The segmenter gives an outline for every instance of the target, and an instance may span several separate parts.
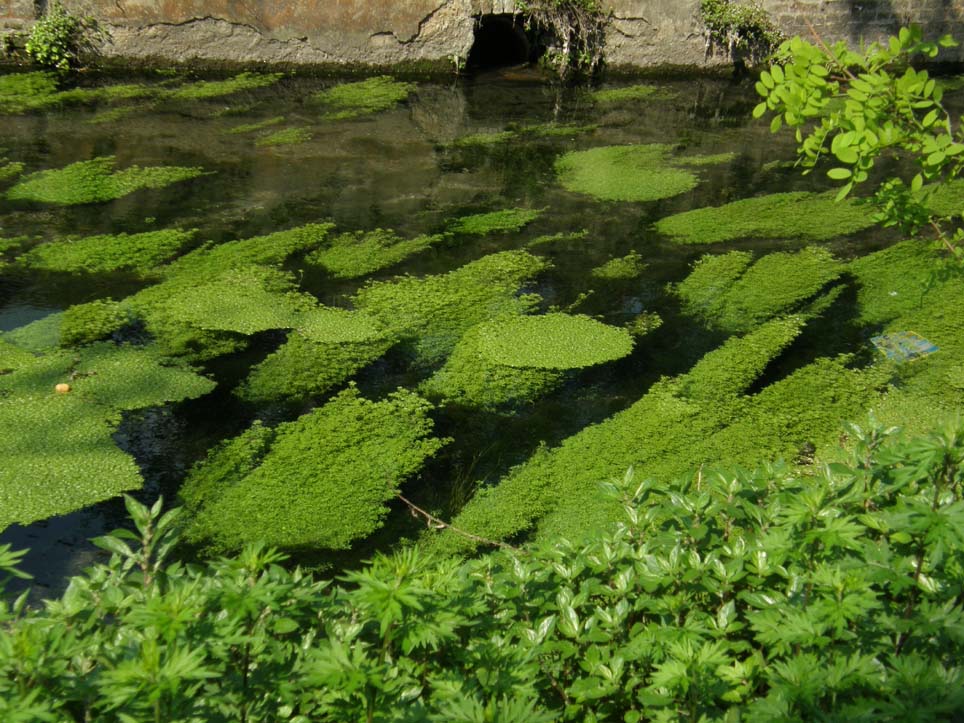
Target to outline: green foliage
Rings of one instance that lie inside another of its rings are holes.
[[[541,210],[516,208],[472,215],[460,218],[450,223],[447,230],[452,233],[471,235],[479,235],[497,232],[517,232],[540,216]]]
[[[308,129],[295,127],[281,130],[260,137],[254,142],[257,147],[264,147],[299,144],[311,140],[312,134]]]
[[[234,77],[219,81],[200,81],[181,85],[169,91],[167,97],[176,101],[193,101],[204,100],[223,96],[239,92],[252,90],[272,85],[282,78],[282,73],[259,73],[243,72]]]
[[[627,280],[637,278],[647,266],[637,252],[633,251],[623,257],[614,258],[597,267],[593,268],[590,273],[593,278],[609,281]]]
[[[564,79],[572,75],[593,75],[601,66],[603,61],[606,30],[609,17],[598,0],[520,0],[515,7],[522,14],[528,27],[537,28],[548,36],[549,46],[541,61]]]
[[[262,130],[266,128],[283,123],[285,120],[284,116],[277,116],[260,121],[246,124],[241,124],[233,127],[226,132],[233,134],[244,134]]]
[[[417,364],[433,364],[439,362],[449,354],[461,336],[471,327],[504,314],[525,313],[536,305],[537,299],[530,296],[518,296],[522,285],[547,267],[547,262],[524,251],[507,251],[489,255],[446,274],[418,278],[402,277],[393,281],[370,283],[359,291],[353,299],[355,306],[367,312],[401,339],[410,343]]]
[[[799,158],[808,170],[824,157],[836,164],[826,172],[829,177],[843,183],[837,197],[844,198],[858,186],[869,182],[878,220],[885,225],[897,225],[911,234],[928,225],[952,252],[959,256],[960,233],[952,236],[948,217],[929,204],[934,188],[958,176],[964,163],[962,131],[942,104],[942,90],[925,70],[916,70],[910,63],[916,57],[936,58],[940,48],[957,45],[948,35],[936,43],[923,41],[920,27],[912,26],[891,37],[886,44],[874,43],[855,52],[843,40],[830,46],[821,41],[814,45],[797,37],[782,44],[777,54],[777,62],[762,74],[755,88],[764,99],[753,111],[756,118],[772,112],[771,130],[775,132],[784,124],[796,130]],[[871,173],[880,162],[907,157],[913,162],[889,169],[883,177]]]
[[[131,316],[126,306],[120,302],[109,299],[103,299],[81,304],[72,305],[62,313],[60,329],[60,343],[64,346],[80,346],[104,339],[131,323]]]
[[[391,230],[377,229],[367,232],[362,231],[340,234],[332,238],[325,247],[312,252],[306,256],[306,262],[322,267],[335,278],[357,278],[394,265],[411,256],[422,252],[441,240],[442,236],[421,236],[410,239],[404,239]]]
[[[395,80],[389,76],[376,76],[363,81],[341,84],[316,94],[313,99],[333,109],[323,116],[333,121],[371,114],[389,109],[406,99],[415,89],[415,84]]]
[[[194,237],[196,232],[169,229],[133,234],[98,235],[72,239],[59,239],[36,246],[18,260],[31,268],[59,272],[96,274],[123,271],[143,276],[149,276],[156,272],[155,267],[172,258]]]
[[[681,298],[685,312],[701,319],[707,324],[730,332],[750,330],[763,321],[799,308],[803,302],[811,299],[827,285],[839,277],[844,268],[825,249],[810,247],[795,253],[781,252],[767,254],[751,265],[749,253],[734,251],[718,256],[705,256],[696,264],[692,273],[676,286],[676,293]]]
[[[27,38],[25,49],[28,56],[39,65],[65,71],[76,65],[85,46],[89,43],[88,35],[97,30],[96,23],[91,19],[74,16],[55,0],[46,9],[44,15],[34,23]]]
[[[964,707],[961,673],[964,572],[964,430],[953,426],[906,440],[890,429],[847,427],[857,443],[850,459],[800,476],[773,464],[755,471],[721,468],[658,483],[627,473],[600,489],[618,507],[621,521],[576,541],[560,538],[520,550],[497,551],[463,563],[436,559],[415,548],[383,556],[332,584],[281,565],[283,557],[257,543],[235,556],[192,566],[170,562],[181,515],[127,500],[136,528],[96,540],[112,557],[73,580],[62,597],[35,611],[17,603],[0,608],[0,712],[11,722],[50,720],[276,721],[279,711],[293,720],[546,723],[603,720],[950,720]],[[234,449],[218,470],[225,481],[264,455],[267,430],[259,428]],[[0,547],[0,569],[13,570],[19,556]]]
[[[703,207],[666,217],[656,222],[655,226],[658,231],[671,237],[676,243],[693,244],[705,244],[749,238],[824,240],[847,235],[868,228],[874,224],[873,215],[863,206],[851,200],[835,205],[833,192],[818,194],[802,192],[773,194],[739,200],[716,207]]]
[[[63,168],[37,172],[27,176],[6,192],[8,200],[31,201],[67,205],[72,205],[104,202],[116,199],[145,188],[157,189],[181,181],[198,177],[204,173],[202,169],[172,166],[164,167],[144,167],[132,166],[123,170],[113,171],[115,160],[112,155],[71,164]]]
[[[756,3],[747,5],[731,0],[700,0],[700,17],[706,28],[707,47],[714,46],[725,49],[736,62],[743,63],[745,58],[755,63],[768,58],[785,37],[773,23],[765,9]]]
[[[651,201],[672,197],[693,189],[698,185],[698,177],[691,172],[674,166],[682,163],[681,159],[675,159],[670,156],[671,147],[660,144],[604,146],[581,151],[569,151],[556,160],[555,167],[561,184],[570,191],[587,194],[603,200],[634,201]]]
[[[229,550],[257,540],[289,548],[308,545],[336,549],[347,548],[353,540],[368,535],[380,526],[387,511],[385,503],[397,494],[398,486],[445,443],[431,436],[430,404],[403,389],[378,402],[365,400],[351,387],[324,406],[273,430],[270,447],[247,474],[225,481],[221,472],[226,462],[213,455],[214,476],[208,479],[206,462],[193,469],[182,490],[194,514],[191,536]],[[237,447],[230,445],[224,448],[235,458]]]
[[[609,88],[593,91],[590,96],[594,102],[606,104],[628,102],[626,101],[646,100],[667,99],[675,97],[676,93],[655,85],[647,84],[639,84],[627,86]]]

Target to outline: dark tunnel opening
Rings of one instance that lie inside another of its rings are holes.
[[[481,15],[476,25],[474,41],[467,60],[467,68],[477,70],[492,69],[520,65],[536,60],[533,44],[528,36],[521,17],[517,15],[507,14]]]

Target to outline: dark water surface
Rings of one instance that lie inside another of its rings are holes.
[[[594,103],[587,88],[561,88],[537,79],[495,75],[421,83],[409,100],[386,112],[340,121],[324,120],[308,98],[336,80],[286,76],[275,86],[202,101],[141,108],[109,122],[96,122],[99,112],[116,106],[69,106],[49,112],[0,116],[0,156],[25,163],[27,173],[112,154],[118,164],[201,166],[210,174],[160,190],[140,191],[113,202],[70,207],[0,201],[0,237],[24,235],[46,239],[69,235],[144,231],[168,227],[199,228],[198,241],[227,241],[329,219],[342,231],[392,228],[405,237],[438,231],[454,216],[515,207],[545,209],[541,217],[519,233],[485,235],[470,243],[438,246],[374,276],[447,272],[491,252],[521,247],[541,235],[586,230],[584,238],[539,247],[555,266],[532,289],[552,305],[621,325],[643,310],[660,313],[664,326],[642,339],[631,357],[593,372],[512,417],[448,409],[436,412],[437,433],[456,439],[405,491],[436,510],[454,512],[479,481],[493,482],[542,442],[552,443],[637,401],[658,376],[681,372],[720,340],[680,317],[665,284],[681,279],[706,247],[676,245],[653,231],[652,222],[671,213],[769,192],[823,188],[817,175],[803,178],[797,170],[764,170],[764,164],[795,157],[790,134],[771,135],[766,124],[749,119],[756,100],[752,87],[715,79],[660,81],[666,97],[606,104]],[[205,370],[219,381],[218,390],[200,400],[127,416],[116,438],[137,459],[147,481],[142,498],[173,497],[186,470],[216,442],[239,432],[265,412],[236,402],[229,389],[280,340],[269,335],[247,353],[210,363]],[[554,178],[553,159],[567,150],[632,143],[664,143],[697,154],[735,153],[731,162],[699,170],[704,181],[691,192],[652,203],[604,203],[563,189]],[[122,504],[112,501],[59,518],[3,532],[0,541],[33,548],[26,564],[44,590],[53,590],[97,554],[84,540],[124,521]],[[0,280],[0,331],[12,329],[73,304],[109,297],[120,299],[140,288],[139,282],[123,277],[93,278],[17,271]],[[286,123],[310,129],[312,139],[295,145],[257,147],[257,134],[230,134],[231,127],[284,115]],[[356,378],[364,396],[376,397],[412,380],[390,354]],[[592,267],[636,250],[648,265],[641,278],[604,284],[589,277]],[[345,282],[295,268],[305,289],[327,304],[341,305],[365,280]],[[521,135],[501,144],[455,145],[458,138],[546,124],[594,127],[554,136]],[[384,529],[351,556],[354,560],[418,530],[403,510],[397,509]],[[841,258],[851,256],[854,242],[884,244],[889,237],[874,231],[830,246]],[[152,77],[83,79],[83,84],[159,81]],[[788,243],[754,241],[741,248],[787,248]]]

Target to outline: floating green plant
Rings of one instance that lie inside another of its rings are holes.
[[[33,364],[36,357],[31,352],[0,337],[0,375],[8,373]]]
[[[148,276],[154,273],[156,267],[175,256],[195,236],[195,231],[185,231],[171,229],[132,234],[99,235],[72,239],[62,239],[38,245],[18,259],[28,267],[49,271],[75,273],[108,273],[122,271]]]
[[[667,99],[675,97],[677,94],[669,89],[649,84],[639,84],[635,85],[593,91],[590,95],[595,102],[602,103],[616,103],[629,101]]]
[[[647,266],[637,252],[633,251],[626,256],[615,258],[595,268],[590,273],[593,278],[610,281],[627,280],[637,278]]]
[[[48,72],[32,72],[30,73],[13,73],[0,75],[0,113],[11,114],[17,114],[45,108],[57,103],[57,80],[55,74]]]
[[[221,549],[235,549],[255,540],[286,548],[310,546],[341,550],[380,527],[388,511],[386,503],[396,495],[402,482],[419,469],[445,442],[431,436],[430,404],[403,389],[378,402],[365,400],[351,387],[320,408],[271,430],[254,429],[236,443],[229,442],[213,452],[206,461],[193,469],[181,492],[195,518],[189,532],[194,539]]]
[[[231,128],[226,132],[233,134],[242,134],[249,133],[261,130],[283,123],[285,119],[284,116],[277,116],[260,121],[246,124],[241,124]]]
[[[695,167],[699,167],[715,165],[719,165],[732,162],[736,157],[736,152],[724,152],[724,153],[705,155],[686,155],[674,157],[674,162],[680,165]]]
[[[547,262],[524,251],[507,251],[489,255],[446,274],[421,278],[405,277],[392,281],[370,283],[355,295],[354,302],[357,308],[367,311],[400,338],[410,343],[417,362],[424,364],[438,363],[451,352],[459,338],[472,326],[504,314],[526,313],[537,305],[537,297],[518,295],[522,285],[547,267]]]
[[[255,145],[259,147],[265,147],[300,144],[309,141],[312,137],[312,133],[308,130],[304,128],[287,128],[260,137],[255,141]]]
[[[696,187],[699,179],[692,172],[670,166],[669,146],[657,144],[645,145],[605,146],[582,151],[572,151],[564,154],[556,160],[555,167],[561,184],[568,190],[589,195],[603,200],[622,201],[651,201],[678,195]]]
[[[62,313],[60,329],[60,343],[64,346],[80,346],[104,339],[131,323],[131,314],[127,307],[121,303],[107,298],[82,304],[73,305]]]
[[[812,298],[828,284],[840,276],[844,267],[824,249],[811,247],[795,253],[781,252],[767,254],[751,265],[749,253],[735,251],[719,256],[706,256],[695,266],[691,275],[675,287],[686,311],[711,325],[730,332],[748,331],[763,321],[799,308],[802,303]]]
[[[23,163],[19,162],[7,162],[0,165],[0,182],[6,181],[20,175],[25,167]],[[4,161],[7,159],[0,159],[0,161]]]
[[[282,73],[255,73],[245,72],[231,78],[220,81],[201,81],[185,84],[168,91],[167,95],[170,99],[178,101],[187,100],[195,101],[225,96],[243,91],[248,91],[272,85],[282,78]]]
[[[334,109],[324,116],[333,120],[350,118],[374,113],[386,110],[405,100],[415,90],[415,84],[397,81],[388,76],[378,76],[362,81],[342,84],[315,94],[314,99]]]
[[[310,253],[306,258],[306,262],[324,268],[328,273],[337,278],[357,278],[394,265],[407,258],[428,249],[443,238],[442,236],[421,236],[410,239],[404,239],[391,230],[376,229],[368,232],[358,232],[341,234],[332,238],[327,246]]]
[[[95,203],[113,200],[145,188],[157,189],[181,181],[198,177],[205,172],[199,168],[177,167],[144,167],[132,166],[122,170],[114,171],[115,160],[112,155],[72,164],[63,168],[37,172],[27,176],[6,192],[9,200],[32,201],[68,205]]]
[[[450,223],[447,230],[452,233],[471,235],[479,235],[500,232],[515,232],[520,230],[540,216],[541,210],[515,208],[464,216]]]
[[[656,222],[656,229],[678,243],[693,244],[706,244],[748,238],[755,238],[824,240],[857,232],[874,224],[873,215],[868,208],[851,199],[836,203],[833,192],[821,193],[793,192],[767,195],[737,201],[717,207],[705,207],[667,217]]]

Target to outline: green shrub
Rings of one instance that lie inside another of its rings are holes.
[[[175,256],[195,236],[196,231],[182,231],[175,228],[134,234],[118,234],[59,239],[36,246],[18,260],[30,268],[58,272],[98,274],[122,271],[146,277],[156,273],[156,267]]]
[[[387,512],[386,502],[395,497],[402,480],[418,471],[426,459],[445,443],[431,436],[430,405],[412,393],[400,390],[379,403],[366,400],[350,388],[320,408],[274,429],[270,446],[250,473],[225,481],[221,472],[225,464],[218,454],[237,455],[237,446],[227,445],[214,453],[211,464],[215,474],[209,479],[207,462],[196,467],[186,480],[182,495],[193,504],[192,537],[220,548],[233,549],[257,540],[284,547],[311,546],[341,550],[378,528]]]
[[[30,31],[25,46],[26,53],[38,65],[65,71],[76,65],[82,52],[89,41],[88,35],[96,30],[96,24],[92,19],[76,17],[55,0],[46,9],[44,15],[35,22]]]

